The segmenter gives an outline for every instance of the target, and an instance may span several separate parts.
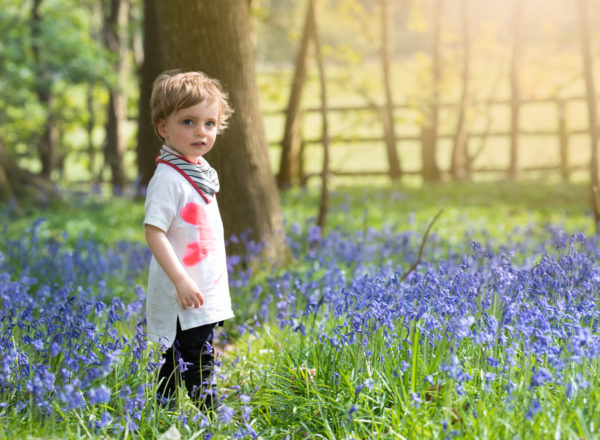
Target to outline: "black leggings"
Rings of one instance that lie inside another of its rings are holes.
[[[191,399],[197,402],[203,402],[208,406],[212,406],[213,396],[217,390],[213,382],[214,360],[214,351],[212,346],[214,323],[185,330],[182,330],[178,319],[176,337],[173,345],[163,353],[164,364],[160,368],[159,376],[158,395],[159,399],[163,397],[168,399],[175,396],[176,386],[180,384],[182,379],[185,384]],[[182,367],[175,368],[182,360],[186,364]],[[180,374],[181,369],[185,370]]]

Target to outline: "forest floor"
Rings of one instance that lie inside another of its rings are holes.
[[[182,392],[173,411],[157,407],[154,396],[159,348],[145,343],[143,307],[149,254],[143,238],[143,201],[87,194],[71,197],[67,204],[3,209],[4,238],[0,248],[0,346],[4,354],[0,370],[0,415],[5,422],[0,438],[164,438],[169,429],[185,438],[333,438],[599,438],[600,394],[597,372],[600,353],[600,252],[588,203],[588,189],[582,184],[488,182],[480,184],[340,186],[333,190],[327,230],[314,227],[318,204],[318,190],[292,190],[281,197],[293,261],[278,267],[260,263],[248,269],[237,256],[230,256],[230,286],[236,315],[216,339],[222,406],[215,412],[201,413]],[[441,209],[442,213],[425,241],[426,228]],[[420,258],[420,264],[406,276],[408,268]]]

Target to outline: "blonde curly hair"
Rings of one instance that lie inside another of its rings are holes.
[[[152,123],[158,136],[162,139],[156,129],[158,121],[166,118],[175,111],[193,106],[207,99],[219,103],[219,117],[217,122],[218,132],[222,132],[228,125],[228,120],[233,111],[228,102],[228,94],[223,90],[219,81],[209,77],[204,73],[196,71],[182,72],[178,70],[170,70],[162,73],[154,80],[150,102]]]

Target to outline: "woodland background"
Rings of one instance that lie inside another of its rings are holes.
[[[348,439],[367,438],[600,438],[600,254],[598,178],[598,77],[600,70],[600,2],[593,0],[115,0],[0,0],[0,225],[0,420],[0,438],[160,438],[179,432],[182,438]],[[228,276],[235,317],[216,333],[214,347],[219,361],[218,388],[224,403],[213,414],[200,411],[181,389],[174,408],[157,405],[156,396],[161,347],[146,342],[144,303],[150,253],[143,235],[144,189],[154,170],[159,143],[150,122],[148,103],[152,80],[162,71],[173,68],[200,70],[221,81],[236,112],[207,157],[222,182],[218,200],[228,242]]]
[[[149,121],[148,96],[153,78],[167,68],[200,69],[222,80],[236,111],[234,122],[208,157],[219,171],[224,189],[226,227],[232,234],[250,228],[262,236],[280,225],[277,190],[305,184],[314,176],[320,176],[323,190],[319,223],[324,226],[328,184],[361,178],[424,182],[519,179],[582,180],[597,188],[597,84],[600,7],[593,1],[536,0],[503,2],[465,0],[213,1],[160,3],[150,0],[71,1],[67,0],[34,0],[30,2],[3,0],[0,15],[0,91],[0,194],[3,199],[47,196],[57,188],[78,188],[90,184],[112,188],[112,192],[140,194],[152,174],[158,143]],[[239,225],[229,218],[256,218]],[[260,194],[261,201],[239,204],[239,198],[254,200]],[[598,221],[598,203],[591,202]]]

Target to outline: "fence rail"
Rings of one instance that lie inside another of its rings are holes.
[[[567,105],[574,103],[586,104],[586,99],[582,96],[559,97],[548,97],[533,99],[525,99],[518,102],[521,107],[532,105],[551,104],[555,105],[554,129],[526,129],[518,127],[517,137],[552,137],[558,140],[557,160],[555,165],[527,165],[517,163],[518,171],[525,173],[536,172],[553,173],[557,174],[564,180],[569,180],[572,173],[587,170],[587,164],[575,164],[569,163],[571,137],[575,136],[590,135],[587,128],[569,128],[567,112]],[[330,144],[352,144],[379,143],[385,149],[384,133],[377,136],[330,136]],[[468,139],[507,138],[506,148],[508,153],[512,131],[508,129],[492,129],[468,133]],[[374,113],[378,111],[378,107],[371,105],[357,105],[355,106],[333,106],[328,108],[328,114],[350,114],[356,112],[369,112]],[[329,170],[331,175],[340,176],[383,176],[388,174],[387,169],[376,169],[355,171],[340,169]],[[493,107],[510,107],[512,103],[509,99],[501,100],[485,100],[472,103],[472,108],[482,108],[483,113]],[[488,173],[508,174],[510,167],[509,163],[506,167],[490,166],[472,167],[471,174]],[[396,135],[397,144],[404,142],[418,143],[422,141],[422,131],[414,135]],[[393,105],[394,111],[407,110],[420,112],[415,106],[405,103]],[[311,137],[302,139],[303,146],[322,144],[321,137]],[[422,169],[402,169],[402,175],[422,175]],[[266,117],[280,116],[285,114],[285,110],[264,111]],[[437,140],[454,140],[455,133],[444,133],[437,136]],[[458,104],[450,102],[440,103],[440,108],[445,109],[456,108]],[[303,110],[304,115],[321,112],[321,108],[311,107]],[[402,122],[402,126],[422,130],[418,123]],[[315,177],[321,173],[304,173],[303,179]],[[280,142],[271,142],[271,145],[280,145]],[[445,174],[450,170],[440,170]]]

